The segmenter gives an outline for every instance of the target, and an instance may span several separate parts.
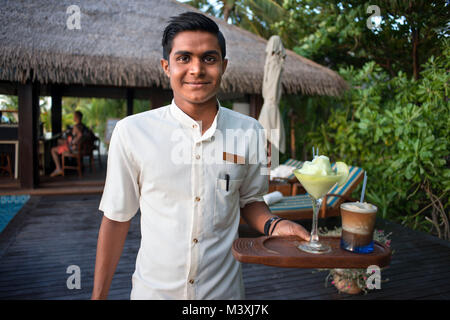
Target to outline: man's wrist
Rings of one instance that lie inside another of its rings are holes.
[[[270,234],[269,232],[272,224],[278,219],[280,218],[276,216],[274,216],[270,218],[265,222],[264,229],[264,234],[267,236],[271,235]]]
[[[278,220],[276,220],[273,224],[272,231],[271,229],[270,235],[272,235],[275,229],[279,222],[280,222],[282,221],[287,219],[283,218],[278,218]]]

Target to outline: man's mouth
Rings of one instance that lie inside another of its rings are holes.
[[[189,82],[184,82],[184,84],[194,87],[194,88],[197,87],[199,88],[204,86],[210,84],[210,82],[202,81],[191,81]]]

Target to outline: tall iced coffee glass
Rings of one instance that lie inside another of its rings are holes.
[[[350,203],[343,203],[340,207],[342,223],[341,248],[350,251],[357,253],[370,253],[374,251],[373,236],[377,210],[377,207],[368,203],[352,202]]]

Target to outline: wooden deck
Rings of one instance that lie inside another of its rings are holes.
[[[102,214],[98,209],[100,195],[68,195],[66,196],[33,196],[11,222],[0,236],[0,299],[89,299],[92,289],[97,237]],[[316,300],[331,299],[337,300],[344,299],[450,299],[450,279],[447,273],[450,267],[450,243],[422,233],[410,230],[389,222],[379,221],[377,227],[392,233],[392,247],[395,251],[390,268],[382,271],[382,279],[390,280],[381,284],[381,289],[372,291],[366,295],[353,296],[345,294],[339,294],[333,286],[324,287],[325,272],[314,273],[312,269],[287,269],[247,264],[243,265],[244,280],[247,299],[261,300],[268,299],[312,299]],[[128,299],[131,288],[131,276],[133,272],[140,239],[139,220],[136,216],[132,222],[130,231],[110,291],[109,299]],[[69,276],[66,272],[69,265],[78,265],[81,270],[81,289],[67,289],[66,282]],[[251,236],[250,232],[241,227],[241,236]]]

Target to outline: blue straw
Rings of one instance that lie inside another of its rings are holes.
[[[364,178],[363,183],[361,196],[360,201],[360,203],[363,203],[365,191],[367,180],[367,174],[365,170],[364,173]]]
[[[313,145],[312,150],[313,160],[315,156],[315,149]]]

